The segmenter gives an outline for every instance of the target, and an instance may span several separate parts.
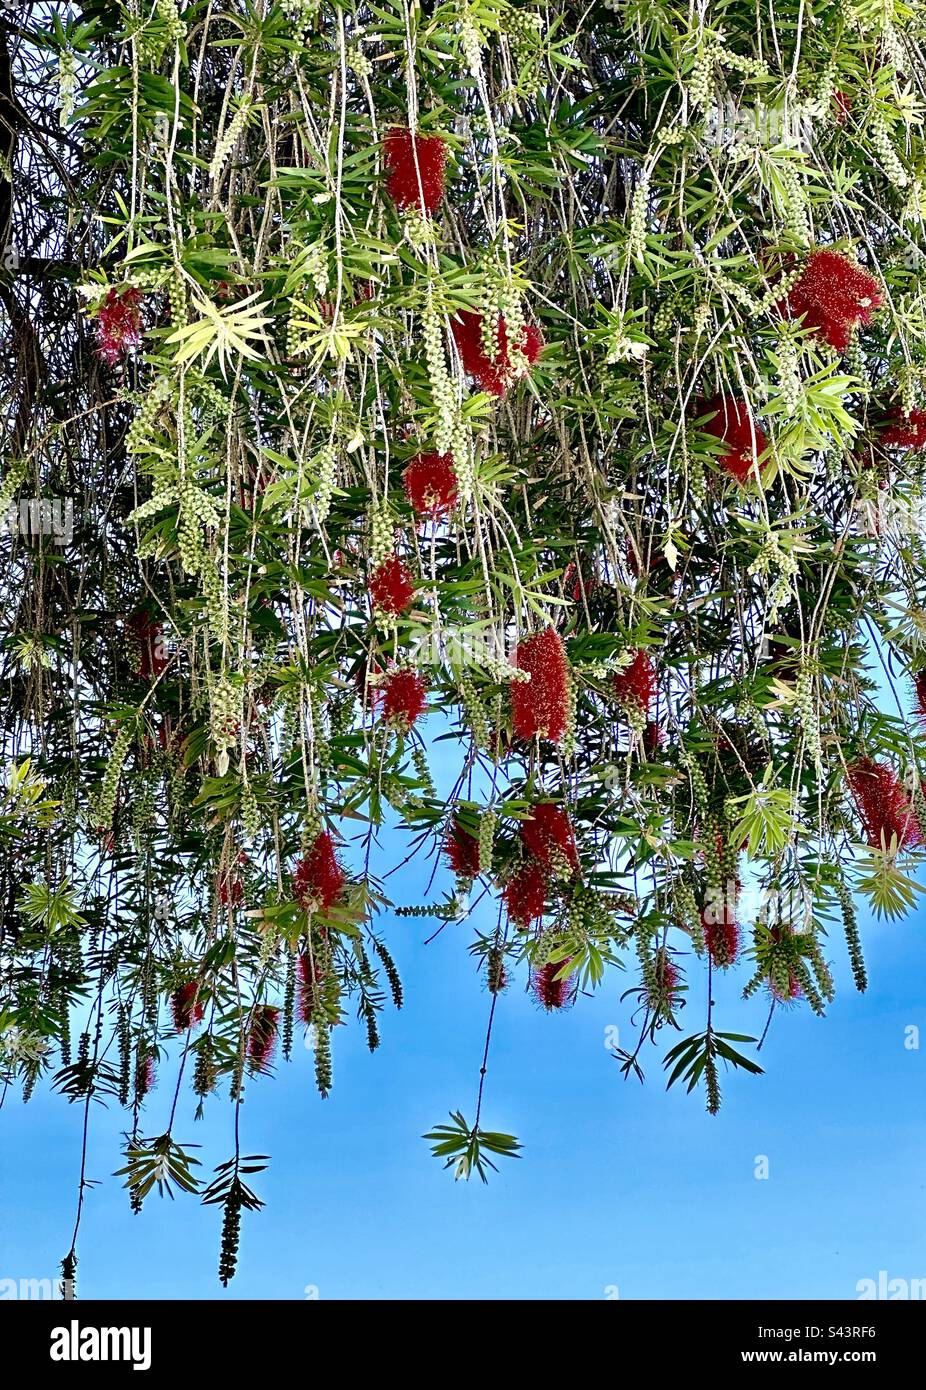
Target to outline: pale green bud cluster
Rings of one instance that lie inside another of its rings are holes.
[[[218,182],[248,122],[252,109],[252,102],[246,96],[241,102],[215,148],[210,168],[210,176],[213,182]]]
[[[433,295],[429,288],[427,301],[422,312],[422,332],[427,370],[437,421],[435,432],[435,445],[438,452],[443,454],[452,450],[454,431],[458,415],[457,392],[447,367],[441,321],[434,304]]]
[[[367,516],[369,539],[369,557],[372,568],[376,569],[395,552],[394,521],[387,501],[383,500],[371,504]]]
[[[874,147],[886,176],[894,188],[903,189],[909,185],[909,176],[896,151],[883,118],[877,111],[872,118],[870,129]]]
[[[478,840],[478,867],[481,874],[490,873],[492,866],[495,830],[497,823],[497,817],[495,812],[491,810],[484,811],[480,820]]]
[[[806,747],[818,774],[822,774],[823,764],[823,757],[818,718],[813,696],[813,676],[809,669],[801,667],[795,686],[795,702]]]
[[[210,691],[210,731],[213,743],[220,752],[234,746],[242,718],[242,703],[240,687],[231,680],[224,672],[213,684]]]
[[[60,125],[64,127],[68,124],[74,113],[76,102],[76,58],[74,53],[68,49],[61,53],[58,66],[58,101]]]
[[[105,770],[102,782],[93,804],[92,815],[94,828],[105,831],[110,829],[112,825],[119,785],[125,761],[136,729],[131,721],[122,725],[115,738]]]
[[[323,524],[329,514],[336,481],[336,473],[338,457],[337,450],[331,442],[323,446],[313,461],[315,476],[315,489],[313,502],[316,519],[319,525]]]

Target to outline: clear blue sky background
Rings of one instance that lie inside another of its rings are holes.
[[[88,1175],[104,1181],[88,1196],[79,1250],[79,1297],[305,1298],[307,1285],[323,1298],[541,1298],[568,1299],[637,1298],[855,1298],[859,1279],[926,1279],[926,1121],[923,1114],[926,1071],[926,922],[922,911],[899,923],[861,922],[872,984],[866,996],[855,994],[840,934],[828,945],[839,992],[827,1020],[816,1020],[805,1007],[776,1015],[762,1055],[765,1076],[727,1075],[720,1117],[705,1114],[702,1096],[665,1088],[659,1053],[650,1051],[646,1085],[624,1080],[606,1045],[606,1030],[615,1023],[628,1041],[631,1003],[618,1000],[635,976],[612,973],[598,995],[549,1017],[516,985],[503,996],[497,1015],[482,1122],[516,1134],[525,1146],[521,1161],[503,1161],[488,1184],[454,1182],[419,1136],[457,1107],[471,1118],[490,999],[467,952],[469,924],[452,925],[425,948],[434,921],[390,918],[385,927],[405,979],[407,1006],[384,1017],[382,1048],[371,1057],[357,1024],[335,1030],[333,1096],[323,1103],[314,1090],[311,1054],[297,1046],[294,1064],[249,1087],[242,1117],[244,1151],[271,1154],[270,1167],[254,1181],[267,1208],[243,1219],[241,1269],[226,1294],[216,1280],[220,1213],[189,1198],[172,1202],[151,1197],[137,1218],[111,1172],[120,1165],[121,1114],[96,1108]],[[53,1278],[69,1240],[79,1155],[81,1111],[42,1089],[27,1107],[11,1095],[0,1115],[0,1279]],[[231,1105],[220,1093],[197,1125],[192,1096],[181,1104],[176,1138],[200,1143],[204,1173],[231,1154]],[[743,969],[717,980],[718,1026],[758,1036],[765,1020],[766,999],[742,1003]],[[159,1134],[170,1103],[167,1067],[148,1108],[145,1132]],[[424,875],[414,864],[390,881],[397,902],[418,902]],[[702,1026],[704,997],[695,987],[682,1020],[687,1034]],[[910,1024],[924,1033],[919,1051],[903,1046]],[[759,1155],[768,1156],[768,1180],[754,1177]],[[480,925],[495,921],[488,901]]]

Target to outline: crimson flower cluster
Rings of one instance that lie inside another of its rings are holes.
[[[301,907],[327,911],[339,898],[345,884],[345,874],[336,857],[332,836],[326,830],[317,835],[312,845],[297,865],[293,880],[294,897]]]
[[[199,988],[198,982],[194,980],[182,984],[175,988],[171,996],[171,1011],[175,1031],[179,1034],[184,1033],[201,1021],[204,1015],[204,1003],[198,998]]]
[[[253,1071],[260,1072],[265,1071],[272,1058],[278,1034],[280,1008],[267,1003],[256,1006],[253,1012],[247,1039],[247,1053],[249,1062]]]
[[[532,972],[531,983],[532,993],[546,1011],[552,1011],[564,1008],[570,1002],[571,994],[570,981],[568,970],[561,978],[557,978],[569,963],[568,959],[547,963]]]
[[[447,829],[444,845],[445,859],[457,878],[472,880],[479,874],[479,840],[462,825],[458,816],[454,815]]]
[[[518,378],[519,372],[511,360],[508,332],[505,318],[500,315],[496,333],[496,353],[491,357],[487,354],[483,339],[483,314],[471,311],[462,311],[451,323],[452,333],[464,370],[475,379],[482,390],[491,395],[502,397],[509,386]],[[527,363],[532,366],[538,359],[545,345],[539,329],[533,326],[525,326],[520,335],[519,348]]]
[[[565,868],[576,872],[580,866],[574,831],[567,813],[559,806],[550,802],[539,802],[532,808],[531,817],[521,823],[519,834],[523,858],[505,886],[503,895],[509,917],[519,928],[526,929],[543,918],[550,879]]]
[[[162,625],[143,610],[139,609],[128,618],[127,626],[135,641],[136,655],[134,674],[140,679],[152,681],[158,678],[168,666],[169,660],[164,650]]]
[[[413,598],[415,589],[413,577],[407,565],[398,555],[393,554],[380,564],[373,572],[369,581],[369,589],[375,608],[384,613],[394,616],[401,614],[408,608]]]
[[[110,289],[97,315],[96,334],[98,355],[108,365],[114,365],[141,343],[141,312],[142,296],[140,291],[133,287],[122,291]]]
[[[809,257],[800,277],[783,302],[782,307],[789,317],[800,320],[838,352],[846,351],[856,327],[870,323],[874,313],[884,302],[879,282],[867,271],[839,253],[829,250],[818,250]]]
[[[395,127],[387,132],[384,141],[384,161],[387,172],[387,191],[401,211],[416,208],[425,215],[433,215],[442,200],[445,190],[446,166],[448,151],[446,142],[441,136],[416,134],[407,128]]]
[[[415,671],[408,668],[395,668],[386,674],[375,692],[382,702],[381,714],[384,720],[392,723],[407,731],[413,726],[424,710],[426,701],[426,688],[424,680]]]
[[[747,404],[729,396],[720,396],[705,403],[703,413],[714,412],[712,418],[702,427],[705,432],[722,442],[727,451],[719,456],[719,463],[731,477],[741,484],[745,484],[754,474],[754,465],[768,447],[768,439],[762,430],[758,428]]]
[[[880,443],[889,447],[919,450],[926,448],[926,410],[914,409],[906,413],[895,411],[880,432]]]
[[[637,649],[630,664],[613,675],[612,684],[615,696],[622,705],[639,709],[644,712],[648,711],[656,692],[657,682],[655,668],[647,652],[642,649]]]
[[[436,519],[446,516],[452,509],[458,497],[457,478],[452,454],[430,452],[418,455],[409,462],[403,472],[403,483],[406,497],[417,517],[424,519]]]
[[[561,638],[551,626],[544,631],[530,636],[519,643],[515,651],[513,664],[531,677],[528,681],[512,680],[510,690],[513,732],[516,738],[526,740],[538,736],[555,743],[561,740],[568,725],[570,704],[568,663]]]
[[[896,773],[888,766],[866,757],[858,760],[848,770],[849,785],[861,817],[868,842],[874,848],[889,849],[896,836],[897,849],[909,848],[923,843],[922,829],[912,809],[908,795]]]

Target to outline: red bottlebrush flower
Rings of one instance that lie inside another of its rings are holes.
[[[399,726],[407,731],[413,726],[424,710],[426,701],[426,686],[424,680],[413,670],[406,668],[397,668],[388,672],[377,689],[377,694],[382,700],[382,718]]]
[[[663,746],[665,735],[661,725],[658,721],[650,720],[646,723],[643,733],[643,746],[648,758],[653,759]]]
[[[847,769],[849,784],[861,818],[869,845],[876,848],[888,849],[895,835],[898,849],[908,848],[922,843],[922,830],[911,808],[908,796],[897,775],[892,769],[869,758],[862,758]]]
[[[219,882],[219,900],[223,906],[238,906],[244,899],[244,882],[237,868],[226,870]],[[247,865],[248,861],[247,855],[242,851],[237,855],[236,863],[238,867]]]
[[[479,839],[462,826],[456,815],[449,825],[444,844],[444,852],[448,863],[455,875],[464,879],[473,879],[479,874]]]
[[[575,602],[581,602],[590,598],[600,587],[599,579],[592,573],[585,573],[582,568],[571,560],[567,565],[563,575],[563,590]]]
[[[655,568],[665,563],[664,553],[656,547],[652,537],[646,537],[639,548],[636,542],[628,539],[625,549],[628,568],[635,578],[640,578]]]
[[[568,973],[562,978],[555,978],[569,963],[568,959],[564,961],[550,962],[532,972],[531,987],[536,999],[548,1011],[563,1009],[570,1001],[570,986]]]
[[[914,409],[905,414],[899,410],[892,412],[890,419],[879,432],[880,443],[888,447],[912,449],[919,451],[926,448],[926,411]]]
[[[534,862],[526,862],[519,867],[505,885],[503,896],[508,914],[517,927],[527,929],[542,919],[546,901],[547,878],[542,866]]]
[[[375,569],[369,580],[369,589],[375,608],[387,614],[398,615],[407,609],[414,597],[414,582],[410,571],[402,559],[396,555],[392,555]]]
[[[156,1070],[154,1057],[149,1053],[144,1053],[137,1057],[135,1073],[135,1091],[139,1100],[144,1099],[154,1088],[156,1080]]]
[[[431,452],[418,455],[409,462],[403,472],[403,482],[406,496],[416,516],[426,519],[436,519],[446,515],[452,510],[458,496],[457,481],[452,454]]]
[[[298,962],[298,975],[299,979],[298,996],[298,1017],[303,1024],[310,1025],[313,1020],[318,1000],[318,987],[323,979],[323,972],[318,961],[312,962],[308,954],[302,954]]]
[[[656,952],[655,965],[655,972],[660,995],[671,1007],[678,1003],[681,974],[677,966],[665,949],[661,948]]]
[[[551,626],[543,632],[530,636],[517,645],[514,655],[514,666],[530,675],[529,681],[512,680],[510,688],[513,732],[518,739],[530,739],[537,735],[554,743],[563,737],[569,719],[569,679],[568,664],[561,639]]]
[[[756,424],[746,403],[724,395],[704,403],[702,414],[714,411],[713,417],[701,427],[704,431],[720,441],[727,447],[727,452],[719,456],[719,462],[729,475],[743,485],[754,475],[754,464],[768,447],[767,437]]]
[[[550,802],[541,802],[533,807],[530,819],[523,821],[520,827],[520,838],[527,853],[548,871],[556,869],[564,860],[573,870],[579,866],[578,853],[573,828],[568,815],[560,806]]]
[[[736,962],[740,945],[740,929],[738,924],[730,915],[725,913],[721,921],[711,921],[712,914],[706,911],[702,915],[702,925],[706,947],[714,966],[723,970]]]
[[[472,311],[461,311],[458,318],[451,320],[451,330],[465,371],[475,378],[482,390],[498,397],[503,396],[506,390],[524,371],[515,369],[511,361],[507,328],[504,317],[500,317],[497,330],[497,349],[494,359],[486,353],[482,337],[483,315]],[[520,350],[529,365],[534,365],[545,344],[538,328],[525,325],[519,341]]]
[[[345,881],[345,874],[336,857],[332,837],[328,832],[320,832],[313,844],[297,865],[293,880],[294,897],[301,907],[327,911],[341,894]]]
[[[136,646],[134,673],[138,678],[151,681],[160,676],[170,663],[164,648],[162,633],[162,625],[142,610],[138,610],[127,619],[127,626],[134,639]]]
[[[277,1037],[280,1011],[278,1007],[268,1004],[260,1004],[254,1010],[248,1034],[247,1045],[248,1058],[253,1070],[257,1072],[264,1071],[272,1057]]]
[[[852,98],[842,91],[837,89],[833,92],[831,104],[835,121],[840,125],[845,124],[853,106]]]
[[[836,251],[820,250],[810,256],[799,279],[781,305],[790,318],[802,319],[805,327],[811,328],[840,353],[848,347],[855,326],[869,324],[873,314],[884,303],[878,281],[867,271]]]
[[[385,167],[388,172],[387,191],[399,208],[403,210],[415,207],[428,216],[433,215],[445,192],[445,178],[448,147],[442,136],[414,134],[406,128],[394,127],[386,133],[383,150]]]
[[[917,713],[922,723],[926,724],[926,668],[914,674],[914,688],[916,700]]]
[[[114,365],[131,350],[139,346],[141,341],[141,311],[142,295],[138,289],[130,288],[124,291],[110,289],[104,302],[98,312],[96,330],[98,355],[109,365]]]
[[[645,711],[649,709],[656,691],[656,672],[651,660],[645,650],[638,649],[629,665],[613,675],[612,686],[615,696],[622,705],[637,708]]]
[[[204,1015],[204,1004],[197,997],[199,987],[197,981],[191,981],[178,986],[173,992],[171,998],[171,1010],[175,1030],[178,1034],[187,1032],[190,1028],[201,1021]]]
[[[230,905],[234,908],[238,908],[245,898],[245,886],[239,877],[223,878],[218,888],[218,899],[221,903],[223,909]]]

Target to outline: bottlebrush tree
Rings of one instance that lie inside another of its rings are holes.
[[[867,984],[854,901],[897,916],[914,906],[925,819],[926,591],[921,499],[926,441],[926,148],[923,141],[926,6],[918,0],[612,4],[289,0],[39,4],[0,15],[3,563],[0,1046],[5,1098],[48,1084],[92,1117],[100,1100],[127,1109],[120,1174],[135,1210],[165,1188],[222,1207],[221,1279],[234,1275],[242,1213],[259,1208],[242,1097],[292,1057],[295,1035],[312,1028],[318,1090],[332,1088],[339,1026],[357,1018],[375,1049],[385,1002],[403,1003],[393,948],[418,915],[456,923],[483,972],[489,1082],[492,1022],[517,988],[534,995],[540,1027],[632,971],[620,1068],[641,1078],[648,1049],[716,1111],[725,1067],[759,1073],[752,1039],[726,1033],[716,1011],[717,971],[754,1000],[759,1038],[774,1011],[827,1008],[838,955]],[[457,1176],[482,1176],[519,1141],[484,1126],[485,1071],[474,1104],[426,1136]],[[409,879],[385,876],[377,830],[388,820],[453,883],[423,903],[393,900]],[[187,1116],[230,1097],[230,1148],[205,1186],[190,1151]],[[449,797],[433,781],[433,739],[451,728],[455,776]],[[73,1278],[88,1195],[85,1138],[65,1277]],[[493,903],[492,928],[475,928],[475,903]]]

